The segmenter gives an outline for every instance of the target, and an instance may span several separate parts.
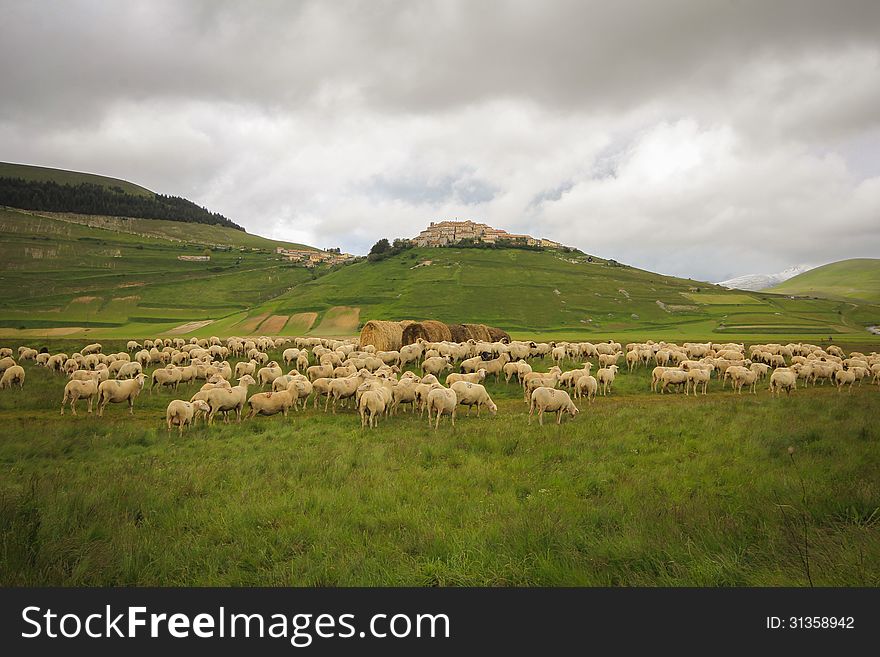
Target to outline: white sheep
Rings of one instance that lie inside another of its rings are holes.
[[[687,372],[686,375],[687,380],[685,386],[685,392],[687,396],[691,387],[693,388],[693,392],[696,396],[698,386],[702,386],[702,394],[707,395],[707,388],[710,378],[710,372],[702,369],[692,369]]]
[[[787,368],[778,368],[772,372],[770,378],[769,391],[777,396],[781,390],[785,391],[788,396],[791,392],[797,388],[796,382],[797,376],[795,372]]]
[[[475,372],[466,374],[453,372],[446,376],[446,386],[449,387],[454,383],[461,381],[464,381],[474,383],[481,383],[486,377],[486,369],[480,368]]]
[[[280,412],[285,417],[296,399],[291,392],[286,389],[275,392],[261,392],[253,395],[247,400],[250,407],[250,411],[247,417],[251,418],[258,414],[265,415],[274,415]]]
[[[156,369],[152,374],[151,380],[150,395],[157,385],[173,387],[176,392],[180,382],[182,373],[179,369],[172,365],[165,368]]]
[[[25,381],[25,369],[19,365],[15,365],[5,370],[0,380],[0,389],[12,388],[14,384],[18,384],[20,389],[22,388]]]
[[[61,404],[61,415],[64,416],[64,407],[69,402],[72,413],[76,417],[76,402],[80,399],[84,398],[88,400],[88,413],[92,414],[93,400],[98,396],[98,388],[99,382],[94,378],[87,380],[71,380],[65,386],[63,398]]]
[[[362,428],[366,427],[369,423],[370,428],[374,428],[377,424],[378,416],[386,411],[386,398],[380,390],[367,390],[362,393],[358,405],[358,409],[361,420]]]
[[[663,395],[669,386],[687,387],[689,381],[688,377],[690,370],[684,370],[672,368],[668,368],[660,374],[660,391]],[[705,371],[703,370],[692,370],[695,371]]]
[[[603,396],[607,394],[608,389],[612,387],[618,368],[616,364],[612,364],[607,367],[603,367],[597,371],[596,376],[597,382],[602,385]]]
[[[553,388],[541,386],[532,391],[529,412],[529,424],[531,424],[533,413],[537,408],[539,420],[539,424],[543,427],[543,415],[545,411],[555,412],[557,416],[557,424],[561,424],[562,413],[568,413],[573,419],[577,415],[579,411],[566,391],[560,390]]]
[[[199,414],[207,414],[210,409],[207,403],[203,400],[197,400],[190,402],[179,400],[172,400],[168,405],[166,411],[166,416],[167,430],[170,432],[172,426],[177,425],[181,435],[185,425],[190,425],[194,424]]]
[[[234,410],[238,421],[241,422],[241,413],[247,397],[248,386],[256,384],[256,381],[249,375],[245,375],[239,380],[239,384],[229,389],[221,388],[210,390],[204,392],[205,400],[208,404],[210,408],[208,416],[208,425],[213,424],[213,419],[217,412],[224,412],[224,422],[228,422],[227,412]]]
[[[426,400],[428,415],[428,425],[431,426],[432,413],[436,413],[436,418],[434,430],[437,430],[442,414],[450,414],[452,426],[455,427],[455,419],[458,402],[457,396],[454,390],[433,384],[440,387],[435,387],[428,392]]]
[[[128,402],[130,413],[133,416],[133,403],[140,393],[143,388],[145,379],[145,375],[141,373],[134,378],[127,380],[109,379],[100,383],[98,390],[98,406],[97,415],[102,418],[105,407],[109,403],[115,403]]]
[[[2,375],[7,369],[16,365],[16,361],[11,356],[7,356],[0,359],[0,375]]]
[[[466,381],[458,381],[449,386],[455,393],[457,397],[459,405],[463,405],[468,407],[468,417],[470,414],[472,407],[476,406],[478,411],[477,415],[479,418],[481,408],[485,406],[493,416],[497,414],[497,406],[491,398],[483,385]]]
[[[447,357],[437,356],[427,358],[422,362],[421,370],[423,374],[431,374],[438,376],[444,371],[448,369],[452,369],[452,365]]]
[[[598,383],[595,377],[589,375],[578,378],[575,384],[575,398],[581,398],[585,393],[589,402],[593,401],[598,390]]]

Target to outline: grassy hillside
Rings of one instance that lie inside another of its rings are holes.
[[[778,295],[727,290],[711,284],[665,276],[600,260],[592,261],[547,251],[454,249],[413,249],[378,263],[360,262],[305,284],[260,306],[256,312],[284,314],[314,312],[320,317],[332,308],[356,309],[360,324],[366,319],[436,318],[447,322],[482,322],[500,326],[519,336],[538,334],[561,337],[623,335],[661,335],[667,338],[770,335],[782,338],[837,335],[865,336],[865,325],[880,318],[880,308],[821,300],[792,300]]]
[[[174,222],[39,214],[0,208],[0,334],[29,336],[92,335],[103,337],[143,337],[164,334],[279,334],[354,335],[367,319],[435,318],[450,322],[483,322],[502,327],[520,337],[572,338],[759,339],[870,340],[864,326],[880,322],[880,306],[830,300],[792,299],[779,295],[728,290],[709,284],[661,275],[585,256],[513,249],[411,249],[381,262],[360,262],[323,275],[282,261],[273,251],[282,243],[222,227]],[[177,256],[200,255],[211,250],[211,262],[181,261]]]
[[[819,267],[803,273],[767,290],[772,292],[789,295],[803,295],[875,303],[880,303],[880,259],[863,258],[844,260]]]
[[[116,187],[120,188],[125,192],[129,194],[144,196],[154,195],[152,191],[130,182],[115,178],[94,174],[70,171],[59,169],[20,164],[0,162],[0,177],[8,177],[40,182],[51,182],[74,185],[85,183],[97,185],[110,189]]]
[[[174,241],[157,237],[101,229],[7,209],[0,209],[0,331],[37,330],[42,334],[123,333],[142,335],[170,331],[188,322],[203,322],[239,315],[244,319],[250,309],[313,276],[307,269],[284,262],[274,253],[275,242],[261,238],[239,242],[237,248],[210,249],[210,262],[181,261],[178,256],[202,255],[215,240],[231,242],[242,233],[231,229],[146,220],[150,225],[160,224],[155,234],[162,234],[162,224],[173,224],[166,228],[178,230],[192,242]]]

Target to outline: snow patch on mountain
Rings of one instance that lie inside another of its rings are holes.
[[[724,281],[719,282],[718,284],[727,288],[754,291],[765,289],[777,285],[814,267],[807,265],[796,265],[774,274],[749,274],[737,277]]]

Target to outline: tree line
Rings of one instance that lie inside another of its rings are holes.
[[[0,176],[0,205],[29,210],[152,219],[156,219],[224,226],[245,232],[243,228],[219,213],[211,212],[184,198],[159,194],[147,195],[129,195],[120,187],[105,187],[91,183],[61,184],[51,181],[35,181]]]

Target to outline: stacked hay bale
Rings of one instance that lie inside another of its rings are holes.
[[[493,327],[487,327],[490,337],[490,342],[510,342],[510,335],[505,331],[499,328]]]
[[[408,324],[403,331],[402,339],[404,344],[411,344],[416,342],[420,338],[429,342],[452,341],[452,332],[446,323],[435,320],[425,320]]]
[[[441,342],[446,341],[462,343],[471,340],[490,342],[510,339],[508,334],[501,329],[481,324],[448,324],[435,320],[414,321],[410,320],[396,321],[370,320],[363,327],[360,338],[360,346],[373,345],[378,351],[397,351],[404,345],[413,344],[420,338],[429,342]]]
[[[403,334],[403,330],[402,322],[378,320],[370,320],[364,326],[361,332],[360,339],[360,346],[373,345],[378,351],[394,351],[399,350],[404,343],[402,339]]]
[[[467,339],[472,339],[477,341],[490,342],[492,341],[491,334],[488,326],[484,324],[464,324],[467,334]]]
[[[470,337],[466,325],[458,324],[448,324],[452,337],[452,341],[460,343],[466,342]]]

